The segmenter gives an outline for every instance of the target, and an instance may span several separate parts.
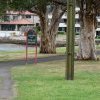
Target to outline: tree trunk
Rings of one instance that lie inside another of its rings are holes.
[[[56,46],[55,42],[56,36],[53,35],[55,34],[50,34],[50,33],[47,35],[42,35],[41,38],[41,42],[40,53],[42,53],[49,54],[47,53],[51,54],[55,54],[56,52]]]
[[[95,36],[96,32],[95,25],[95,19],[94,15],[84,14],[82,14],[81,17],[82,18],[81,21],[81,32],[80,37],[79,48],[79,52],[77,58],[83,60],[95,60],[96,59],[95,48]]]
[[[41,38],[40,53],[55,54],[56,52],[56,37],[58,30],[59,23],[61,18],[65,11],[66,10],[61,11],[61,6],[55,6],[55,7],[52,14],[52,18],[51,22],[48,22],[48,13],[45,14],[43,18],[43,16],[41,17],[40,18],[41,27],[42,33]]]
[[[57,22],[53,25],[52,26],[51,24],[52,28],[48,26],[46,26],[43,30],[44,33],[41,35],[41,40],[40,53],[44,53],[55,54],[56,52],[56,35],[58,31],[59,21]],[[60,19],[59,18],[59,20],[60,20]],[[47,29],[47,30],[46,31],[46,29]]]

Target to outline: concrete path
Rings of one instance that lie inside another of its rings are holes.
[[[11,75],[10,76],[11,72],[10,74],[10,68],[2,67],[0,69],[0,100],[12,100],[13,94],[12,84]]]

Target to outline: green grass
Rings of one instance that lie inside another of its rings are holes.
[[[18,51],[14,51],[10,52],[9,50],[9,52],[5,51],[0,51],[0,61],[5,61],[17,59],[25,59],[26,55],[26,51],[25,50],[22,50]],[[53,56],[58,55],[65,54],[66,50],[66,48],[64,47],[60,47],[62,48],[57,48],[57,54],[40,54],[39,52],[39,48],[38,50],[38,54],[37,55],[39,58],[42,57]],[[28,58],[32,58],[36,55],[33,55],[35,54],[35,50],[30,49],[29,51],[28,49]]]
[[[96,49],[99,50],[100,50],[100,45],[96,45]]]
[[[4,61],[18,59],[25,59],[26,53],[26,51],[25,50],[22,50],[18,51],[11,51],[13,52],[9,51],[8,52],[6,51],[0,51],[0,61]],[[66,47],[58,47],[57,49],[56,47],[57,54],[40,54],[39,52],[39,48],[38,51],[38,55],[36,56],[41,57],[45,57],[49,56],[58,55],[65,54],[66,50]],[[30,49],[29,51],[28,49],[28,58],[33,58],[34,56],[35,50]],[[78,47],[75,47],[76,52],[78,49]]]
[[[0,61],[5,61],[17,59],[25,59],[26,52],[24,51],[26,50],[22,50],[20,51],[16,51],[10,52],[4,51],[0,51]],[[39,47],[38,50],[38,55],[36,56],[41,57],[43,57],[52,56],[65,54],[66,50],[66,47],[58,47],[57,49],[56,47],[57,54],[39,54]],[[34,56],[35,50],[29,49],[28,52],[28,58],[33,58]],[[75,46],[75,52],[77,52],[79,48],[77,47],[79,46]],[[100,50],[100,45],[97,45],[96,48],[98,50]]]
[[[24,51],[19,51],[7,52],[1,51],[0,54],[0,61],[6,61],[18,59],[25,59],[26,55],[26,52]],[[53,56],[57,54],[39,54],[39,50],[38,49],[38,54],[36,55],[40,58],[41,57]],[[35,52],[33,50],[29,50],[28,53],[28,58],[33,58],[35,56]]]
[[[13,68],[12,71],[13,80],[15,81],[15,85],[17,90],[17,94],[15,100],[100,100],[100,62],[89,61],[79,62],[75,62],[75,80],[73,81],[69,81],[65,80],[65,62],[63,61],[54,61],[56,62],[40,63],[42,64],[30,65],[22,66]]]

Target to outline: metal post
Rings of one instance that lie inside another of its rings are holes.
[[[36,32],[36,36],[35,47],[35,52],[34,63],[37,64],[37,34]]]
[[[37,44],[36,42],[35,48],[35,52],[34,63],[37,64]]]
[[[27,64],[28,58],[28,44],[27,35],[26,38],[26,59],[25,57],[26,61],[26,65]]]
[[[66,37],[67,41],[66,39],[67,43],[66,49],[67,53],[66,66],[66,79],[69,80],[73,80],[74,78],[74,39],[75,35],[74,37],[75,33],[75,0],[67,0],[67,39]]]

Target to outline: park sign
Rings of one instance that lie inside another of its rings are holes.
[[[34,63],[37,63],[37,34],[33,29],[29,29],[26,33],[26,63],[27,65],[28,57],[28,45],[33,45],[33,48],[35,48],[35,51],[34,56],[35,54],[34,59]]]
[[[27,43],[29,44],[36,45],[37,43],[37,35],[35,31],[31,29],[27,32]]]

